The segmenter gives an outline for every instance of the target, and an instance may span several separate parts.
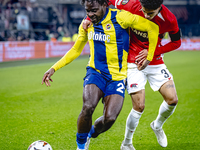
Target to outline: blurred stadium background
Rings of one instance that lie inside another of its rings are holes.
[[[88,59],[88,55],[82,56],[71,64],[59,70],[53,77],[54,82],[50,88],[40,85],[44,72],[69,50],[75,41],[79,24],[85,16],[84,8],[80,4],[80,0],[0,0],[0,102],[0,150],[25,150],[33,142],[37,140],[44,140],[50,143],[54,150],[76,150],[76,122],[82,106],[82,90],[83,78],[85,74],[85,69]],[[200,99],[200,72],[199,68],[200,60],[200,0],[164,0],[164,3],[176,16],[183,35],[182,44],[178,51],[165,54],[165,62],[169,68],[174,77],[179,98],[179,103],[174,115],[164,124],[164,129],[168,137],[169,145],[165,150],[198,150],[200,146],[200,131],[199,127],[200,121]],[[134,136],[134,146],[139,150],[163,150],[158,144],[149,124],[156,117],[162,98],[157,92],[152,92],[149,85],[146,86],[146,105],[143,116]],[[126,92],[126,96],[123,108],[115,124],[108,132],[94,140],[92,139],[90,146],[90,150],[118,150],[123,139],[126,117],[129,113],[132,106],[130,97]],[[103,105],[99,104],[92,118],[97,119],[102,113]],[[86,45],[82,54],[89,54],[89,46]],[[167,36],[163,43],[169,40]]]
[[[78,27],[80,23],[86,14],[84,8],[80,4],[80,0],[0,0],[0,62],[7,61],[23,59],[43,58],[54,57],[62,56],[71,47],[77,36]],[[183,39],[182,46],[178,49],[185,50],[200,50],[200,0],[164,0],[164,4],[174,13],[177,18],[180,27],[182,31]],[[85,51],[84,49],[83,54],[87,54],[89,52],[87,44]]]
[[[80,4],[80,0],[1,0],[0,5],[0,20],[1,40],[12,41],[28,41],[33,40],[38,41],[45,40],[49,40],[49,35],[59,40],[63,40],[60,38],[63,36],[68,36],[72,37],[76,32],[77,34],[77,29],[82,19],[84,18],[85,14],[84,8]],[[164,4],[174,13],[178,20],[179,25],[182,31],[183,37],[186,38],[198,37],[200,34],[200,0],[164,0]]]

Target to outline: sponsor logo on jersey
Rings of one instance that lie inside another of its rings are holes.
[[[137,35],[142,37],[148,39],[148,35],[147,32],[137,31],[139,30],[133,29],[133,32]]]
[[[130,1],[128,0],[123,0],[122,3],[122,5],[124,5],[128,3]]]
[[[88,39],[91,40],[91,39],[95,41],[103,41],[106,42],[104,41],[110,42],[110,35],[108,34],[102,34],[101,32],[97,33],[95,33],[91,31],[91,32],[88,33]]]
[[[131,89],[133,87],[137,87],[138,84],[136,83],[134,83],[130,85]]]
[[[107,24],[106,27],[107,30],[110,30],[112,26],[110,25],[112,24]]]
[[[157,58],[155,59],[158,60],[159,60],[163,58],[159,57]]]

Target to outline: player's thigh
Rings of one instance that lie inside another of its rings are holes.
[[[91,68],[88,68],[87,71],[87,73],[84,79],[84,82],[83,87],[84,85],[83,94],[83,103],[89,106],[93,105],[97,106],[96,105],[99,101],[104,95],[104,93],[106,85],[106,81],[101,75],[101,74],[95,71]]]
[[[104,114],[105,118],[112,118],[112,120],[115,120],[119,114],[122,108],[124,100],[124,97],[120,95],[116,94],[114,94],[104,97]]]
[[[104,101],[103,99],[104,105],[104,114],[106,118],[112,118],[111,120],[116,118],[120,112],[122,108],[125,94],[125,81],[123,80],[119,80],[121,81],[109,81],[106,87]]]
[[[164,83],[169,82],[167,81],[173,80],[173,76],[172,75],[167,68],[166,65],[162,64],[160,65],[156,65],[148,66],[147,69],[147,78],[151,87],[154,91],[158,91]]]
[[[127,78],[127,90],[128,94],[134,93],[139,91],[143,89],[145,89],[146,81],[147,83],[147,78],[143,71],[139,71],[137,68],[137,65],[133,63],[128,63]]]
[[[163,84],[159,90],[159,91],[163,97],[166,102],[170,105],[177,104],[178,100],[177,94],[174,82],[172,81],[174,80],[171,80],[167,81],[167,82]]]
[[[133,109],[140,112],[144,112],[143,111],[145,107],[145,90],[143,89],[134,93],[132,93],[130,94],[132,101]]]
[[[100,89],[96,84],[89,84],[85,85],[85,86],[83,90],[83,104],[86,105],[93,107],[97,107],[96,106],[103,95],[103,93]]]

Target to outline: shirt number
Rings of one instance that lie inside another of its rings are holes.
[[[164,74],[164,77],[167,78],[169,77],[169,75],[165,69],[163,69],[162,68],[161,73]]]
[[[118,83],[117,87],[118,85],[117,91],[123,93],[123,89],[125,89],[125,88],[123,84],[124,83]]]

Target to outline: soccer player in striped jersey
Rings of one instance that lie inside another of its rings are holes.
[[[130,45],[128,59],[127,87],[127,90],[130,95],[132,100],[133,108],[127,118],[126,124],[125,137],[123,143],[122,141],[121,150],[135,150],[132,144],[133,135],[138,124],[141,116],[143,112],[145,105],[145,86],[148,79],[151,87],[154,91],[159,91],[162,96],[164,100],[161,105],[159,111],[157,118],[153,121],[150,125],[155,134],[157,138],[158,143],[163,147],[167,147],[167,138],[162,128],[162,127],[165,122],[173,113],[175,109],[178,102],[178,99],[175,86],[172,75],[169,71],[164,63],[163,58],[163,54],[174,50],[181,46],[181,36],[176,17],[169,11],[167,7],[162,4],[164,0],[109,0],[117,8],[126,10],[134,14],[136,14],[150,20],[155,23],[159,26],[159,32],[157,48],[156,48],[153,60],[150,63],[144,70],[140,71],[137,69],[137,65],[139,65],[146,57],[148,53],[148,47],[149,43],[147,38],[148,34],[145,32],[138,31],[137,29],[132,28],[130,35]],[[165,45],[161,45],[161,40],[168,31],[171,41]]]
[[[148,33],[148,37],[150,42],[149,51],[147,58],[150,62],[152,60],[157,43],[159,30],[156,24],[140,16],[131,14],[130,12],[107,8],[108,0],[83,0],[81,1],[85,8],[87,15],[92,21],[93,24],[86,33],[81,24],[79,28],[79,35],[73,47],[57,62],[45,73],[42,80],[42,84],[44,83],[48,86],[50,86],[51,77],[54,73],[54,72],[68,64],[78,57],[81,53],[84,46],[89,40],[90,50],[90,58],[87,67],[87,71],[83,85],[83,106],[77,121],[77,132],[76,136],[77,146],[77,150],[82,149],[88,149],[89,143],[91,137],[95,138],[100,134],[108,130],[112,126],[120,112],[123,104],[125,91],[125,84],[124,82],[127,76],[127,60],[129,44],[129,35],[126,29],[130,27]],[[103,115],[96,120],[92,127],[92,115],[97,105],[101,98],[103,99],[104,107]]]

